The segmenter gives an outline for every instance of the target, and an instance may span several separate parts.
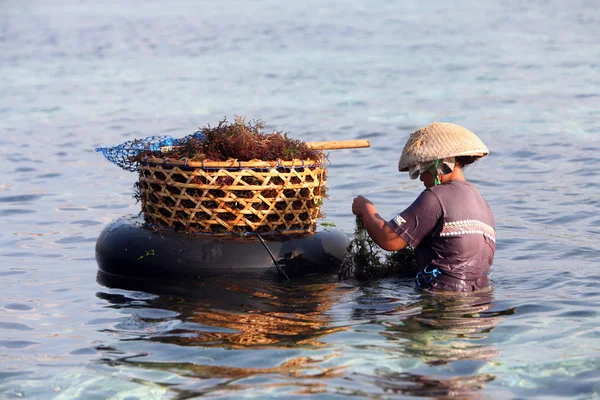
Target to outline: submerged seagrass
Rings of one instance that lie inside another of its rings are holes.
[[[146,152],[139,156],[140,172],[137,189],[146,221],[153,225],[189,232],[200,232],[216,234],[273,233],[295,234],[315,231],[317,218],[321,217],[320,208],[326,195],[326,170],[324,165],[325,157],[321,151],[311,149],[303,142],[289,138],[280,132],[269,134],[261,133],[265,125],[261,122],[246,124],[239,116],[232,125],[223,119],[216,128],[201,128],[202,139],[190,138],[176,147],[165,152]]]

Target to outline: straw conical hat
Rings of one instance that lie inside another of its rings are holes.
[[[488,154],[489,150],[479,138],[474,133],[463,127],[452,123],[441,123],[437,122],[426,126],[412,133],[404,147],[399,163],[399,171],[407,171],[416,164],[429,162],[450,157],[467,156],[477,156],[482,157]]]

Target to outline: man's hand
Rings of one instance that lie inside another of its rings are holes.
[[[352,205],[352,213],[359,216],[363,216],[371,211],[372,214],[374,210],[374,206],[372,202],[363,196],[360,195],[354,199]]]
[[[378,214],[376,209],[372,202],[363,196],[358,196],[353,200],[352,207],[352,213],[362,217],[366,229],[369,235],[375,242],[378,246],[387,251],[394,251],[403,249],[407,246],[407,242],[391,228],[383,218]]]

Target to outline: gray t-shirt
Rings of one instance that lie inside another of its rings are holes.
[[[483,199],[474,185],[466,181],[453,181],[425,189],[408,208],[388,222],[391,228],[403,238],[408,244],[416,249],[417,266],[422,269],[428,266],[439,269],[443,275],[466,281],[476,281],[487,276],[493,260],[495,249],[495,226],[493,214],[487,202]]]

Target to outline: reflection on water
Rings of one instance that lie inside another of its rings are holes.
[[[485,343],[485,338],[501,321],[501,316],[512,313],[512,309],[498,312],[490,311],[493,305],[493,298],[491,289],[478,292],[461,294],[424,293],[417,302],[410,304],[409,308],[420,308],[420,313],[408,317],[399,323],[389,324],[387,331],[382,334],[395,343],[401,356],[415,357],[432,366],[453,364],[454,373],[450,376],[433,377],[408,373],[381,373],[375,382],[387,391],[399,393],[440,398],[479,398],[485,383],[495,379],[494,375],[486,373],[477,373],[479,367],[486,364],[478,361],[488,362],[498,355],[498,349]]]
[[[420,396],[438,399],[475,399],[486,398],[481,392],[486,383],[494,380],[495,376],[488,374],[460,377],[462,376],[443,379],[407,373],[401,373],[397,374],[390,374],[376,379],[376,384],[380,386],[388,393],[416,396]]]
[[[472,293],[434,293],[423,292],[410,301],[385,313],[386,318],[380,322],[386,329],[381,333],[393,346],[387,346],[388,354],[400,362],[409,358],[419,362],[420,366],[410,371],[399,371],[395,368],[385,367],[377,368],[373,377],[364,377],[387,393],[438,398],[453,398],[470,399],[483,397],[482,391],[487,383],[496,379],[495,375],[484,371],[494,358],[499,355],[499,350],[488,342],[487,338],[494,328],[499,325],[504,316],[515,313],[513,309],[494,311],[493,291],[489,290]],[[364,318],[364,310],[356,310],[355,317]]]
[[[419,357],[431,365],[438,365],[460,360],[490,359],[497,355],[497,350],[480,343],[500,321],[499,315],[504,314],[511,311],[494,312],[490,311],[493,299],[491,290],[485,290],[471,294],[464,294],[442,293],[438,294],[424,293],[419,301],[409,304],[411,308],[421,308],[420,314],[408,317],[399,324],[391,324],[384,335],[390,340],[394,340],[404,353]]]
[[[175,388],[167,385],[170,392],[177,393],[178,398],[185,398],[222,390],[239,392],[257,387],[239,380],[256,379],[262,376],[269,376],[271,380],[291,380],[286,383],[260,382],[262,390],[293,386],[295,391],[312,392],[322,386],[318,381],[341,375],[344,366],[332,364],[323,367],[334,355],[298,356],[298,349],[318,349],[326,346],[320,339],[332,333],[346,330],[348,326],[334,326],[327,311],[347,290],[332,282],[322,281],[283,283],[258,280],[236,280],[229,278],[216,278],[170,287],[162,285],[153,288],[144,283],[143,290],[154,295],[140,303],[137,297],[127,297],[131,293],[141,293],[111,289],[97,293],[98,297],[108,301],[110,306],[136,315],[136,321],[117,325],[112,333],[120,337],[120,341],[109,348],[103,348],[99,364],[126,367],[147,372],[167,373],[169,382],[176,378],[182,383]],[[143,341],[146,345],[136,345],[137,349],[151,347],[159,350],[153,354],[149,352],[132,354],[121,348],[122,342]],[[184,359],[175,359],[162,353],[174,348],[185,349]],[[246,352],[253,349],[262,351],[266,359],[256,364]],[[275,355],[286,349],[290,354],[282,358]],[[195,347],[204,356],[196,357]],[[225,358],[221,351],[227,351]],[[130,284],[129,289],[136,288]]]
[[[225,347],[229,348],[270,347],[322,346],[318,339],[323,336],[346,328],[329,326],[330,320],[326,313],[332,304],[336,302],[343,293],[339,286],[331,283],[309,283],[298,281],[288,285],[281,283],[256,280],[234,280],[230,278],[214,278],[175,287],[161,286],[152,288],[145,284],[144,290],[161,294],[146,305],[175,312],[180,320],[185,321],[185,327],[179,327],[151,337],[151,341],[175,344],[183,346]],[[130,303],[123,302],[121,294],[116,297],[108,293],[101,292],[97,295],[122,308],[132,307]]]
[[[108,289],[97,294],[113,307],[131,313],[135,320],[116,325],[112,333],[120,338],[117,344],[101,349],[100,364],[165,375],[171,383],[164,388],[182,398],[221,391],[228,393],[257,390],[256,383],[265,391],[293,388],[294,393],[395,394],[441,398],[479,398],[486,383],[495,380],[495,375],[484,370],[500,352],[485,340],[495,327],[515,310],[495,310],[492,290],[463,294],[413,293],[405,298],[382,296],[362,296],[350,319],[359,322],[354,324],[332,307],[360,293],[361,289],[333,282],[328,278],[292,283],[215,278],[175,287],[144,288],[146,297],[142,301],[130,291]],[[369,326],[380,326],[381,342],[378,352],[384,351],[387,362],[378,366],[372,374],[366,374],[347,360],[338,348],[331,348],[328,336],[336,335],[338,343]],[[151,351],[132,353],[121,347],[130,342],[138,342],[134,349],[155,349]],[[410,368],[397,368],[393,362],[404,363],[408,358],[416,363]],[[256,362],[247,350],[262,351],[261,362]],[[350,390],[352,381],[362,382],[363,387]],[[186,354],[183,359],[172,355],[177,353]],[[277,355],[283,351],[288,353],[283,357]],[[341,380],[345,382],[342,386],[335,386]]]
[[[176,399],[185,399],[210,394],[223,394],[258,389],[254,384],[245,383],[244,379],[267,377],[274,381],[278,378],[294,380],[292,384],[283,382],[279,383],[273,382],[266,382],[267,378],[259,384],[262,390],[270,390],[292,385],[296,394],[305,393],[318,393],[325,384],[317,381],[341,376],[341,367],[324,368],[318,368],[317,364],[319,360],[315,360],[309,357],[298,357],[283,363],[279,366],[270,368],[245,368],[202,365],[186,362],[171,363],[138,361],[127,359],[122,359],[109,362],[111,366],[119,366],[133,368],[142,368],[147,371],[154,371],[159,372],[166,371],[177,374],[180,378],[188,378],[196,383],[190,385],[186,388],[169,385],[163,385],[170,391],[177,394]],[[146,384],[151,385],[156,384],[149,380]],[[210,384],[199,384],[204,381]]]

